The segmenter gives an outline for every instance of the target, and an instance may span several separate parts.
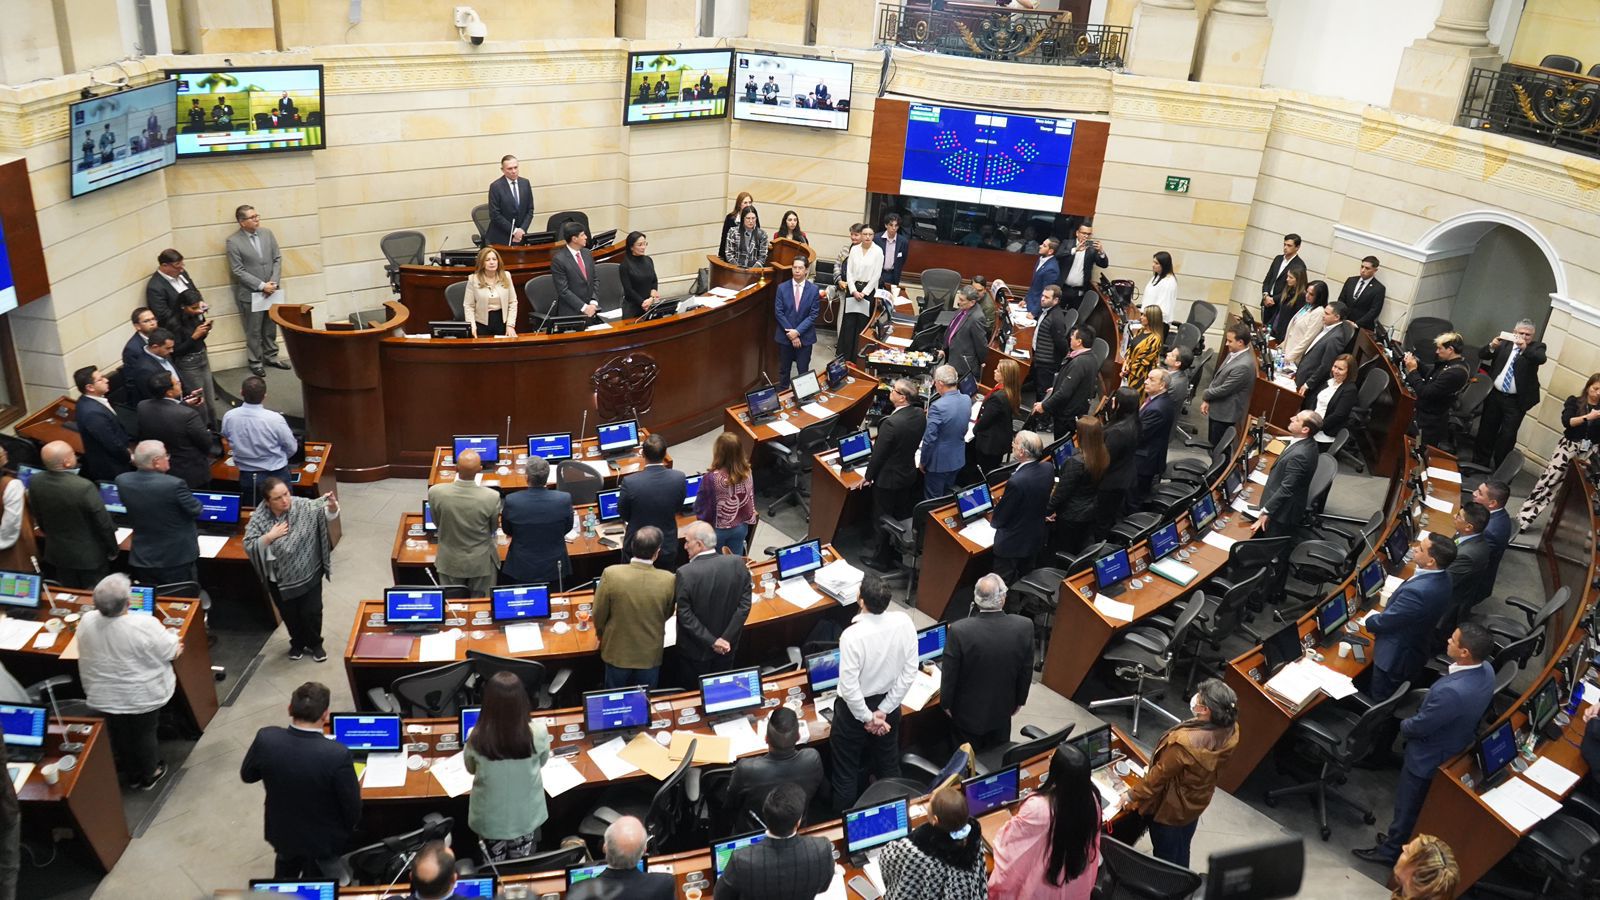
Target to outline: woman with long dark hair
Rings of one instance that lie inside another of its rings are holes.
[[[753,206],[753,198],[750,193],[741,191],[736,197],[732,209],[726,216],[720,233],[725,236],[730,230],[737,227],[741,219],[741,215],[744,210]],[[725,252],[725,240],[724,245],[719,254],[723,259],[731,262]]]
[[[1171,255],[1166,251],[1157,251],[1152,258],[1152,277],[1145,289],[1143,299],[1145,304],[1159,306],[1166,321],[1176,321],[1177,285]]]
[[[1202,681],[1190,702],[1192,717],[1173,727],[1160,739],[1144,778],[1130,788],[1128,802],[1148,824],[1154,856],[1187,868],[1190,860],[1190,847],[1199,819],[1214,795],[1218,771],[1239,743],[1237,697],[1232,688],[1215,678]]]
[[[1099,486],[1110,465],[1110,457],[1105,443],[1102,423],[1096,416],[1083,416],[1076,419],[1075,441],[1076,452],[1062,463],[1058,470],[1058,480],[1050,500],[1047,521],[1054,523],[1053,544],[1059,549],[1075,554],[1084,550],[1097,538],[1096,515],[1096,499]]]
[[[652,258],[647,255],[648,241],[646,234],[638,230],[627,234],[620,272],[623,291],[622,316],[629,319],[641,317],[660,298],[659,283]]]
[[[1096,512],[1100,533],[1104,535],[1121,517],[1129,494],[1136,480],[1136,452],[1140,438],[1139,407],[1139,391],[1130,387],[1121,387],[1111,396],[1105,431],[1105,443],[1111,462],[1099,486],[1096,498]]]
[[[1290,264],[1284,278],[1284,287],[1278,297],[1263,300],[1263,324],[1269,327],[1273,338],[1281,344],[1285,338],[1287,326],[1304,301],[1305,285],[1307,278],[1306,270],[1303,265]]]
[[[742,211],[738,224],[726,231],[722,258],[734,265],[745,268],[758,268],[765,265],[769,248],[769,237],[759,224],[759,216],[754,206],[748,206]]]
[[[1010,450],[1014,435],[1014,413],[1020,406],[1020,367],[1016,361],[1008,357],[998,363],[995,370],[995,384],[982,402],[974,426],[974,435],[971,444],[971,459],[986,473],[998,468],[1003,458]]]
[[[490,859],[497,861],[530,855],[536,848],[539,828],[548,818],[541,768],[550,756],[551,739],[541,719],[531,719],[530,701],[521,680],[509,672],[498,672],[487,681],[477,723],[465,740],[464,763],[474,779],[469,801],[469,825],[482,841]]]
[[[1551,501],[1562,482],[1573,459],[1591,452],[1593,446],[1600,441],[1600,372],[1590,376],[1580,394],[1568,397],[1564,403],[1560,420],[1563,431],[1546,467],[1518,512],[1518,525],[1519,533],[1527,530],[1535,519]]]
[[[1325,282],[1318,280],[1310,283],[1305,292],[1303,305],[1291,316],[1281,347],[1285,358],[1291,364],[1298,363],[1323,330],[1323,308],[1329,300],[1328,288]]]
[[[1001,828],[994,845],[994,864],[988,883],[990,900],[1088,900],[1095,884],[1100,862],[1099,846],[1102,818],[1100,796],[1091,779],[1092,770],[1084,751],[1065,743],[1058,747],[1051,758],[1047,783],[1018,807],[1011,819]]]
[[[797,212],[793,210],[787,210],[784,214],[775,237],[786,238],[800,243],[810,245],[806,234],[801,228]]]

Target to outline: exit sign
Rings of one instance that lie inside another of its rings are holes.
[[[1188,192],[1190,184],[1190,178],[1182,176],[1167,176],[1165,182],[1165,190],[1169,192]]]

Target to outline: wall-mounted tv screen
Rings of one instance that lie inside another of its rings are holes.
[[[181,158],[231,154],[323,149],[325,145],[323,69],[320,65],[300,66],[183,70],[167,70],[176,81],[178,134],[177,155]]]
[[[735,101],[732,118],[741,121],[770,122],[842,130],[848,129],[853,69],[852,63],[770,54],[741,52],[736,55],[734,74]]]
[[[73,154],[70,195],[74,198],[174,164],[176,128],[175,107],[175,81],[168,80],[72,103],[69,108]]]
[[[624,125],[723,118],[728,112],[729,76],[733,53],[730,49],[700,51],[630,52],[627,64],[627,101],[624,106]]]
[[[909,108],[900,193],[922,197],[1049,212],[1060,210],[1070,161],[1075,120],[1000,113],[913,103]]]

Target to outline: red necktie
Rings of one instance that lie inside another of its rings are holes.
[[[800,312],[803,292],[803,282],[792,282],[795,304],[795,308],[796,312]]]
[[[581,273],[586,280],[588,276],[587,269],[584,263],[581,252],[574,251],[574,254],[576,261]]]

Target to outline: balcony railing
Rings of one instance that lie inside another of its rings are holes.
[[[1457,123],[1466,127],[1487,130],[1589,156],[1600,157],[1600,80],[1572,73],[1537,67],[1507,64],[1498,69],[1477,68],[1471,73]]]
[[[1070,14],[1057,11],[1034,12],[954,3],[911,3],[903,5],[887,5],[880,8],[879,41],[933,53],[1044,65],[1089,66],[1120,69],[1124,63],[1130,33],[1128,28],[1073,24]]]

